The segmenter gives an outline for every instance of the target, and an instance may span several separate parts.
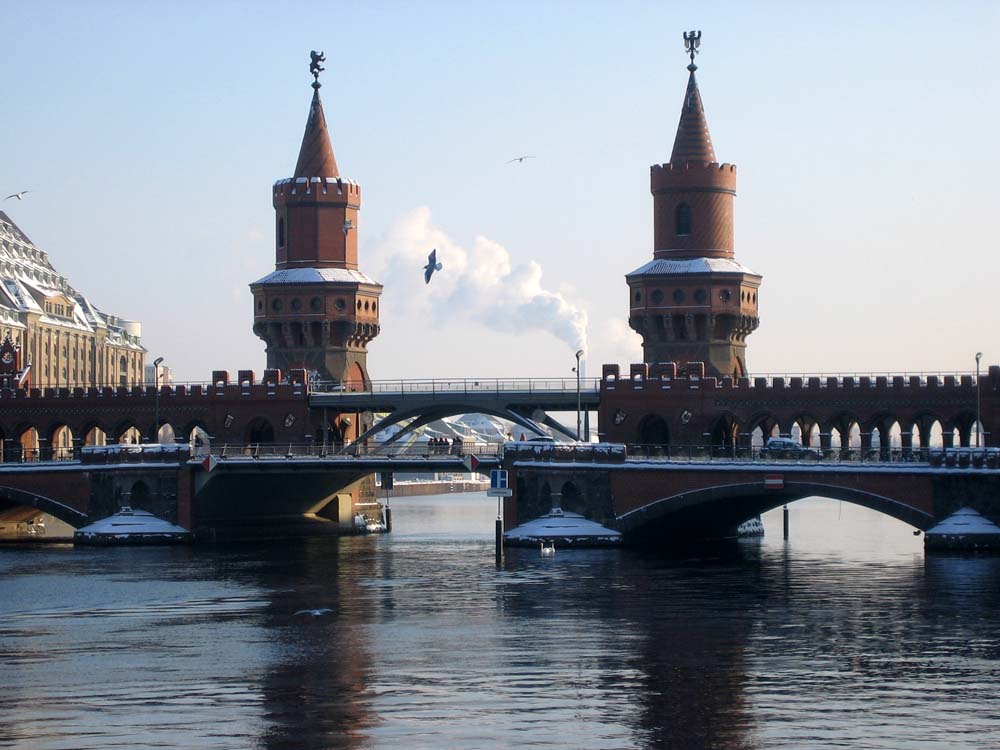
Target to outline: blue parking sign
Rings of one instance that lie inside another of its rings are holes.
[[[490,472],[490,483],[491,489],[506,489],[508,486],[508,472],[504,469],[492,469]]]

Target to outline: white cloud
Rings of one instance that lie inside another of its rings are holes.
[[[398,218],[387,234],[368,254],[377,270],[374,275],[392,294],[400,314],[430,316],[436,320],[458,316],[475,321],[492,330],[509,333],[540,331],[551,334],[573,350],[587,348],[587,313],[566,299],[565,295],[543,288],[542,267],[534,261],[512,264],[510,253],[500,244],[482,236],[475,237],[468,251],[433,224],[429,207],[419,207]],[[437,258],[443,267],[425,288],[422,269],[431,249],[437,249]]]

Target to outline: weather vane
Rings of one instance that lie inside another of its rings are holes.
[[[691,61],[688,68],[692,72],[698,68],[694,63],[695,56],[699,53],[700,41],[702,33],[700,30],[696,31],[692,31],[683,33],[685,48],[689,55]]]
[[[315,90],[322,86],[318,81],[319,74],[326,69],[319,64],[325,61],[325,56],[323,52],[310,51],[311,60],[310,67],[310,72],[314,77],[314,82],[312,85]]]

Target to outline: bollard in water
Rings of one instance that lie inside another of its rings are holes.
[[[786,504],[783,508],[783,537],[786,541],[789,537],[789,514],[788,507]]]
[[[495,523],[495,557],[497,566],[501,565],[503,556],[503,522],[502,518],[498,516]]]
[[[387,533],[392,531],[392,516],[391,509],[388,505],[384,508],[385,524],[385,528]]]

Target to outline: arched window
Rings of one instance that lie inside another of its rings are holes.
[[[681,203],[676,210],[676,235],[689,235],[691,232],[691,214],[690,207],[685,203]]]
[[[279,217],[278,221],[277,230],[277,244],[279,248],[283,248],[285,245],[285,223],[283,217]]]

